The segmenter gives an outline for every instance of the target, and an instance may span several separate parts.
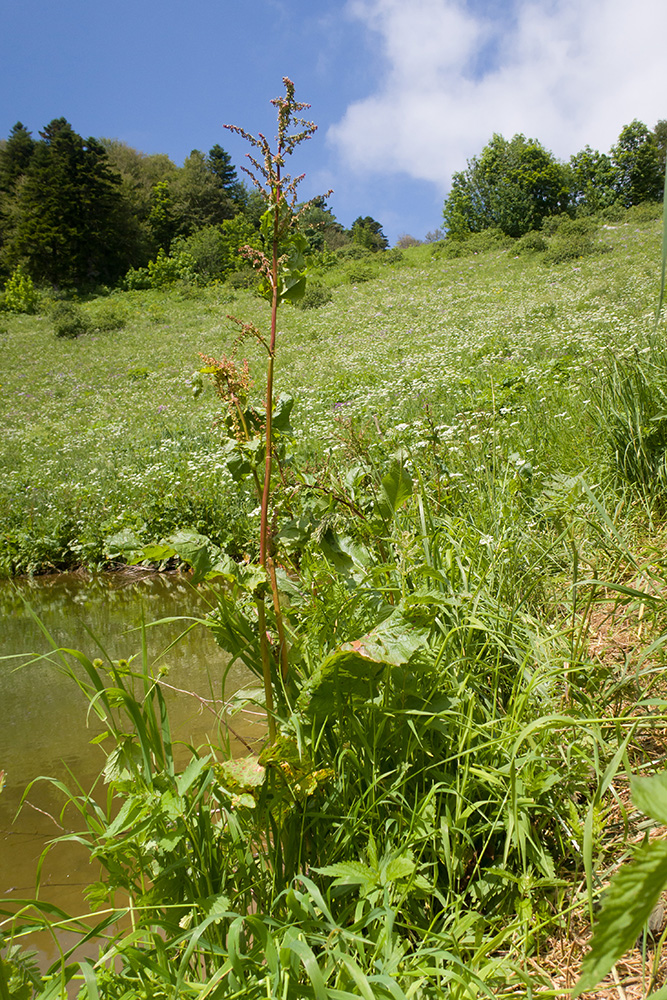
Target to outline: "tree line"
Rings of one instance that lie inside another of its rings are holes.
[[[259,194],[240,181],[229,154],[217,143],[207,153],[194,149],[179,169],[166,154],[145,154],[116,139],[81,138],[64,117],[52,120],[35,139],[21,121],[15,125],[7,139],[0,142],[0,278],[7,278],[18,266],[35,281],[62,289],[114,285],[127,274],[175,251],[188,254],[213,279],[243,265],[237,247],[253,241],[264,207]],[[359,217],[348,231],[338,222],[323,195],[304,208],[302,222],[312,250],[333,249],[356,244],[376,251],[389,246],[380,224],[370,217]]]
[[[114,285],[129,275],[135,287],[151,277],[146,268],[155,262],[169,260],[172,272],[194,274],[202,281],[221,279],[244,266],[237,248],[256,241],[263,205],[258,193],[240,181],[230,155],[217,143],[207,153],[194,149],[179,168],[164,154],[145,154],[116,139],[81,138],[64,117],[50,121],[36,139],[20,121],[0,144],[0,281],[19,269],[38,283],[64,289]],[[547,215],[589,215],[614,205],[626,206],[662,198],[667,144],[667,121],[661,120],[652,130],[636,119],[624,127],[608,154],[586,147],[565,162],[558,161],[539,141],[517,133],[510,141],[498,134],[455,175],[443,209],[444,235],[456,239],[493,227],[514,238],[539,228]],[[376,252],[389,246],[380,223],[369,216],[357,218],[348,230],[339,223],[323,195],[304,205],[300,220],[311,252],[340,250],[352,245]]]
[[[621,130],[620,135],[608,154],[586,147],[565,162],[560,162],[536,140],[517,133],[510,141],[496,133],[479,155],[468,161],[466,169],[453,175],[451,190],[445,201],[443,213],[444,225],[450,237],[459,238],[494,227],[512,238],[540,228],[545,217],[565,213],[578,216],[593,214],[613,205],[628,207],[647,201],[660,201],[663,197],[667,135],[667,121],[661,120],[652,130],[636,119]]]

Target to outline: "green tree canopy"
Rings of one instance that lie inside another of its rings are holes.
[[[645,124],[636,119],[623,128],[616,143],[611,149],[611,158],[617,172],[617,187],[618,197],[623,205],[630,206],[646,201],[658,201],[662,199],[664,179],[664,161],[658,136],[655,131],[650,131]]]
[[[213,167],[220,167],[220,160],[213,164],[201,151],[194,149],[186,159],[183,166],[169,183],[172,200],[172,210],[177,222],[178,234],[188,235],[206,226],[218,224],[233,217],[238,210],[231,193]]]
[[[566,169],[537,141],[518,134],[508,141],[501,135],[495,134],[479,156],[468,161],[467,170],[454,174],[451,191],[445,202],[443,216],[449,235],[456,237],[494,227],[511,236],[519,236],[540,226],[545,216],[562,212],[568,208],[568,186]]]
[[[130,264],[132,239],[120,191],[120,176],[111,170],[104,147],[92,137],[84,141],[64,118],[55,119],[40,133],[41,141],[36,144],[16,196],[16,222],[8,241],[6,256],[11,264],[25,261],[32,277],[57,285],[81,286],[90,283],[115,281]]]
[[[334,250],[343,246],[351,240],[344,228],[336,219],[331,208],[327,204],[327,199],[325,195],[320,195],[312,199],[300,208],[299,217],[300,227],[308,240],[310,251],[320,251],[325,249]]]
[[[609,206],[615,202],[618,196],[617,179],[617,171],[610,157],[588,146],[571,157],[569,162],[570,180],[570,197],[571,205],[583,214],[590,214]]]
[[[367,217],[358,217],[353,224],[351,230],[352,243],[362,246],[375,252],[381,250],[386,249],[390,243],[383,232],[381,224],[368,215]]]

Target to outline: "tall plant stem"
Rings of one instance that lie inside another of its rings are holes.
[[[271,665],[271,657],[266,626],[265,606],[263,597],[256,597],[258,623],[260,638],[260,646],[268,727],[269,742],[274,744],[276,737],[273,696],[273,683]]]

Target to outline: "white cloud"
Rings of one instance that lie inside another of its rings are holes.
[[[651,127],[659,118],[667,118],[662,40],[667,33],[667,4],[662,0],[518,0],[514,5],[493,5],[494,15],[473,10],[472,3],[459,0],[348,0],[347,12],[367,26],[370,45],[380,45],[386,71],[375,93],[350,105],[341,121],[330,128],[327,136],[349,167],[363,172],[402,173],[447,188],[452,172],[463,168],[467,159],[479,151],[495,131],[510,137],[518,131],[535,138],[564,160],[587,144],[607,152],[623,125],[638,117]]]

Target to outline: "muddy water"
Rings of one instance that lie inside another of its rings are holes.
[[[72,787],[75,779],[86,789],[91,787],[105,761],[104,745],[90,744],[101,728],[94,717],[88,717],[87,702],[72,680],[60,672],[45,629],[56,645],[82,651],[92,659],[106,654],[112,659],[129,659],[141,651],[141,624],[178,616],[203,617],[211,603],[181,576],[103,574],[92,580],[75,575],[60,575],[12,584],[0,582],[0,769],[5,771],[5,786],[0,798],[0,898],[16,901],[34,897],[37,863],[47,841],[80,827],[71,806],[62,816],[63,795],[41,776],[60,779]],[[150,626],[146,632],[149,661],[168,668],[166,679],[173,738],[196,745],[225,738],[219,727],[222,703],[236,690],[253,682],[243,669],[232,666],[221,689],[228,662],[205,627],[199,625],[169,648],[191,621]],[[96,878],[83,848],[61,844],[50,850],[43,872],[40,895],[70,912],[87,912],[81,890]],[[261,737],[261,720],[236,717],[232,725],[246,741]],[[46,963],[57,957],[42,938],[36,942]],[[24,806],[16,817],[21,799],[31,782]],[[196,693],[197,697],[171,689]]]

